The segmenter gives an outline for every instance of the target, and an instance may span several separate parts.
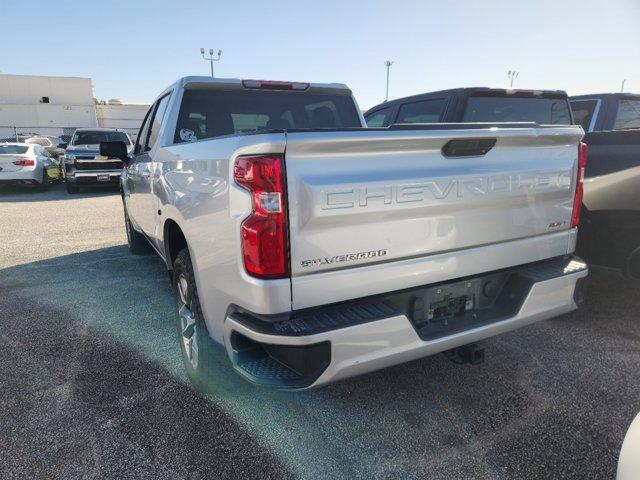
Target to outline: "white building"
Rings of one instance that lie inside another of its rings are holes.
[[[131,136],[135,136],[149,105],[134,104],[129,105],[116,101],[103,105],[95,100],[91,78],[12,75],[0,74],[0,138],[9,138],[17,134],[62,135],[70,135],[75,128],[100,126],[125,129]]]
[[[133,140],[136,137],[145,115],[150,106],[147,104],[125,104],[117,100],[109,100],[108,102],[95,105],[97,117],[98,125],[102,127],[124,129]]]

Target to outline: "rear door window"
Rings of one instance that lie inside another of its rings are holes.
[[[368,127],[372,128],[381,127],[385,127],[389,125],[390,121],[391,108],[383,108],[367,115],[365,119]]]
[[[615,130],[640,128],[640,98],[630,99],[624,99],[624,98],[619,101],[618,110],[613,128]]]
[[[574,120],[574,124],[581,125],[585,132],[590,131],[590,127],[593,120],[595,111],[599,100],[594,99],[592,100],[575,100],[570,102]]]
[[[438,123],[440,120],[445,109],[446,103],[446,99],[432,99],[404,104],[400,108],[396,122],[397,123]]]
[[[485,96],[472,96],[468,98],[463,117],[463,122],[535,122],[542,125],[568,125],[572,123],[568,100],[564,98],[530,96],[532,97],[487,95]]]

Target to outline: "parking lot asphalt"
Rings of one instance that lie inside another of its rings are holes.
[[[130,256],[125,244],[121,202],[116,192],[89,192],[71,196],[58,186],[45,193],[0,189],[0,478],[403,478],[466,479],[614,478],[619,449],[629,424],[640,409],[640,283],[624,280],[614,272],[592,271],[587,303],[581,310],[485,341],[486,361],[480,366],[456,365],[439,355],[306,392],[291,393],[255,388],[233,373],[221,348],[211,393],[203,395],[190,388],[182,369],[174,320],[174,302],[165,270],[156,256]]]

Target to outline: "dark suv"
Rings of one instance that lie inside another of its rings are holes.
[[[411,123],[466,123],[470,122],[481,123],[504,122],[535,122],[539,124],[566,125],[573,123],[567,95],[564,91],[549,91],[493,89],[481,87],[471,87],[446,90],[421,94],[389,101],[371,108],[364,114],[368,127],[385,127],[392,124]]]

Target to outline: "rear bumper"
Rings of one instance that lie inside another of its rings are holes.
[[[96,171],[84,172],[76,171],[71,173],[67,173],[67,182],[72,184],[83,185],[118,185],[122,172],[119,170],[117,171]],[[105,177],[108,176],[108,180],[99,180],[99,177]]]
[[[12,172],[0,171],[0,184],[33,184],[42,182],[42,169],[39,167],[27,167],[20,170]]]
[[[275,322],[261,321],[239,312],[230,313],[225,320],[225,343],[230,359],[238,372],[256,383],[290,389],[314,387],[431,355],[477,341],[574,310],[581,301],[581,289],[576,286],[589,273],[586,264],[579,259],[566,257],[505,271],[522,289],[520,297],[512,310],[496,309],[496,315],[487,317],[480,323],[471,321],[468,328],[458,326],[455,331],[425,335],[424,329],[417,326],[411,310],[400,305],[408,295],[420,296],[424,290],[391,294],[381,302],[362,303],[352,306],[328,306]],[[300,347],[282,352],[277,346]],[[291,357],[296,368],[285,368]],[[305,365],[305,346],[309,351],[309,359]],[[358,311],[363,311],[362,318],[358,318]]]

